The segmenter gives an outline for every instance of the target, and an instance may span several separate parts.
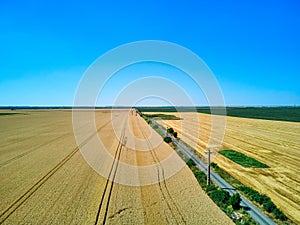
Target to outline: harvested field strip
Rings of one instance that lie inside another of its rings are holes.
[[[250,141],[245,141],[248,139],[241,138],[237,138],[232,135],[227,135],[227,141],[222,145],[227,148],[236,148],[240,150],[240,151],[244,151],[245,147],[243,147],[247,144],[248,149],[255,149],[253,148],[260,149],[264,149],[264,145],[263,141],[262,144],[254,143]],[[282,162],[276,162],[276,165],[280,164],[285,161],[285,159],[293,163],[289,165],[284,164],[284,166],[291,166],[296,165],[299,160],[298,156],[297,155],[293,155],[291,154],[287,156],[285,151],[280,151],[282,152],[276,151],[276,157],[280,157],[282,158]],[[250,155],[250,154],[258,158],[259,157],[264,160],[269,161],[269,155],[259,155],[259,156],[251,152],[247,153]],[[278,149],[278,146],[267,140],[264,142],[268,141],[269,146],[275,148],[273,149]],[[298,149],[292,149],[296,151]],[[234,143],[234,145],[232,144],[230,143]],[[269,163],[273,163],[272,161]]]
[[[182,214],[178,208],[171,195],[169,191],[167,186],[165,177],[164,173],[164,169],[161,164],[157,155],[153,148],[152,144],[151,143],[141,128],[139,119],[138,121],[138,125],[142,134],[147,142],[148,147],[150,150],[151,155],[153,160],[156,165],[157,170],[158,182],[159,188],[166,203],[168,208],[171,213],[177,224],[181,224],[182,223],[186,224],[186,222]],[[172,209],[174,207],[176,210],[176,215],[175,215]],[[179,215],[180,219],[178,220],[176,216]],[[163,182],[160,181],[163,180]],[[172,207],[171,205],[172,203]]]
[[[105,224],[106,222],[109,206],[111,196],[113,189],[115,177],[117,172],[121,154],[122,149],[125,143],[124,144],[125,138],[125,125],[124,125],[122,130],[121,139],[118,144],[117,148],[115,152],[114,157],[111,168],[110,170],[108,180],[107,178],[106,182],[101,199],[97,213],[96,217],[95,224],[96,225],[98,224],[101,211],[101,209],[104,209],[104,216],[103,220],[101,224]],[[103,208],[104,198],[107,193],[109,194],[108,195],[108,197],[105,208],[104,206]],[[107,190],[109,183],[111,183],[110,187],[108,192],[107,192]],[[111,178],[111,182],[110,180]]]
[[[257,137],[257,135],[256,134],[252,134],[252,135],[247,132],[243,132],[243,137],[240,137],[236,138],[232,136],[230,137],[238,141],[240,141],[244,143],[246,143],[253,146],[260,147],[266,140],[267,139],[269,144],[273,144],[275,148],[277,145],[282,146],[284,145],[282,141],[283,140],[276,140],[264,137]],[[233,129],[227,128],[226,127],[227,131],[236,132]],[[255,137],[255,143],[251,142]],[[297,147],[296,143],[295,142],[294,146]],[[289,145],[291,144],[289,143],[288,143]],[[290,135],[289,133],[288,135]]]
[[[92,134],[84,141],[78,146],[74,149],[63,159],[52,169],[45,175],[41,178],[30,188],[22,195],[18,198],[7,208],[0,214],[0,224],[1,224],[17,209],[33,194],[54,174],[57,171],[67,162],[77,153],[80,148],[81,147],[87,144],[97,133],[99,131],[104,127],[110,123],[112,121],[108,121],[95,132]]]

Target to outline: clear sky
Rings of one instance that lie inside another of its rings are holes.
[[[83,73],[93,61],[110,49],[129,42],[143,40],[161,40],[173,42],[188,48],[202,58],[214,73],[222,89],[226,105],[300,105],[300,4],[299,0],[243,1],[136,1],[18,1],[0,0],[0,105],[72,105],[77,86]],[[121,90],[124,79],[112,79],[111,86],[101,93],[99,105],[109,105],[113,103],[113,96]],[[206,104],[193,86],[188,87],[189,81],[184,81],[184,86],[191,92],[190,97],[198,104]],[[181,75],[172,69],[165,71],[165,75],[176,82]],[[138,78],[136,74],[151,74],[151,67],[143,66],[141,71],[138,65],[134,78]],[[153,75],[159,75],[159,66],[152,71]]]

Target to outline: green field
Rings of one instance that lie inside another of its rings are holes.
[[[286,121],[296,122],[300,122],[300,107],[295,107],[289,106],[291,107],[226,107],[226,115],[230,116],[246,118],[251,118],[271,120]],[[210,107],[137,107],[139,111],[146,112],[197,112],[211,114]],[[215,107],[215,114],[223,114],[223,110],[217,111],[222,108]]]
[[[255,159],[245,155],[246,154],[232,150],[220,150],[219,153],[236,163],[244,167],[261,168],[270,168],[267,165],[260,162]]]
[[[156,118],[156,119],[158,118],[164,120],[180,120],[180,118],[175,116],[176,115],[161,114],[147,114],[146,116],[149,118]]]
[[[12,113],[0,112],[0,116],[7,116],[12,115],[21,114],[23,113]]]

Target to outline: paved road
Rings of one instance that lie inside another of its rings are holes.
[[[241,194],[241,206],[246,209],[246,210],[256,222],[262,225],[275,225],[275,223],[259,209],[243,196]],[[199,169],[206,173],[207,173],[207,166],[198,158],[194,156],[194,154],[177,140],[175,138],[171,137],[174,144],[176,144],[181,151],[188,157],[192,159],[195,162]],[[228,183],[217,174],[215,172],[211,171],[211,180],[221,188],[226,190],[232,195],[238,192]],[[166,129],[164,128],[160,125],[153,121],[151,122],[155,124],[160,128],[160,130],[166,134]]]

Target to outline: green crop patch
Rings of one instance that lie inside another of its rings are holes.
[[[147,114],[146,116],[149,118],[159,119],[166,120],[180,120],[180,118],[174,115],[162,114]]]
[[[251,168],[268,168],[270,167],[265,164],[260,162],[259,161],[244,154],[243,153],[232,150],[220,150],[219,153],[236,163],[244,167]]]
[[[0,116],[3,116],[16,115],[21,113],[5,113],[7,112],[3,113],[5,112],[0,112]]]

